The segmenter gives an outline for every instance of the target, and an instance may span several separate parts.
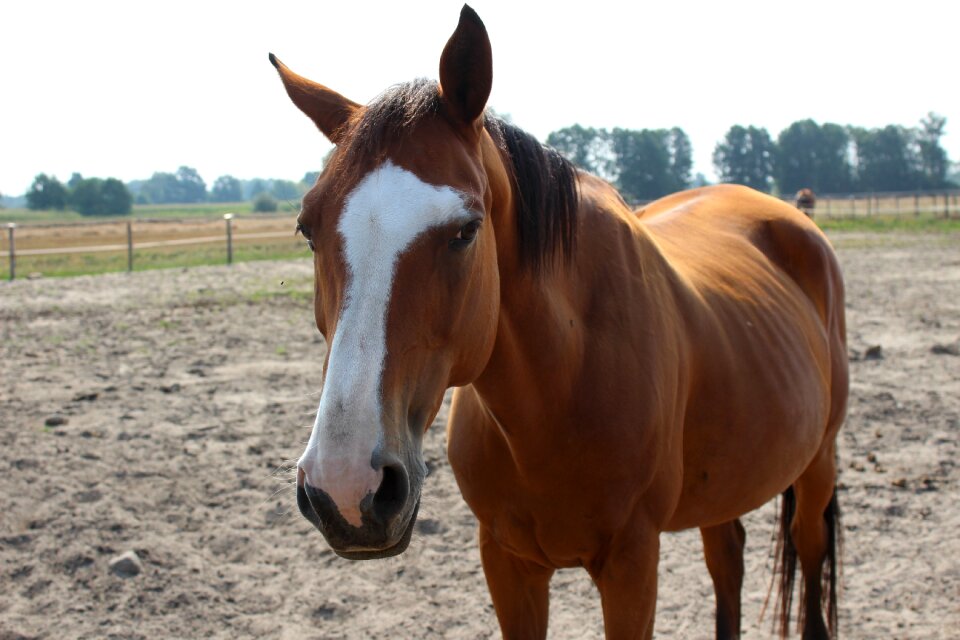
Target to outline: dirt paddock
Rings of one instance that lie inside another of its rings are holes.
[[[296,511],[290,467],[306,440],[318,400],[319,373],[325,348],[311,321],[311,265],[306,260],[0,283],[0,640],[35,638],[499,638],[479,563],[474,520],[459,496],[444,454],[444,410],[424,443],[429,476],[414,539],[406,555],[386,561],[351,563],[332,555],[318,533]],[[842,637],[945,638],[960,631],[960,467],[960,235],[833,235],[847,279],[852,396],[840,448],[844,547],[840,621]],[[656,636],[694,639],[713,637],[713,597],[697,531],[663,536]],[[770,581],[774,502],[745,518],[748,540],[743,621],[746,638],[771,637],[771,618],[759,619]],[[562,571],[552,581],[551,634],[553,638],[602,638],[599,597],[583,571]],[[110,569],[111,559],[128,550],[140,556],[142,571],[123,578]]]

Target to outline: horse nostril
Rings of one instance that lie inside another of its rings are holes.
[[[403,509],[407,501],[409,490],[409,483],[406,472],[402,466],[398,465],[384,466],[382,482],[373,498],[373,513],[382,523],[387,523]]]
[[[315,489],[308,484],[304,483],[303,485],[297,487],[297,499],[298,507],[304,517],[318,528],[321,527],[321,508],[324,503],[324,499],[328,499],[325,495]]]

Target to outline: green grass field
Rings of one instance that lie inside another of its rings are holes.
[[[890,231],[914,233],[947,233],[960,231],[960,217],[946,218],[941,216],[923,215],[916,217],[909,215],[900,216],[888,215],[878,215],[880,216],[815,218],[816,223],[826,231],[860,231],[881,232]]]

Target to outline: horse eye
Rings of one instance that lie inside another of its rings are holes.
[[[481,221],[476,218],[461,227],[456,237],[450,241],[451,248],[457,249],[461,249],[472,243],[476,236],[480,227]]]
[[[296,229],[296,233],[300,233],[306,240],[309,248],[311,251],[315,251],[315,247],[311,236],[310,229],[302,223],[298,221]]]

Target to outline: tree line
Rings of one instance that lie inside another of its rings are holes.
[[[566,156],[574,164],[615,184],[627,200],[648,200],[686,188],[689,184],[692,167],[692,145],[686,133],[680,128],[649,130],[608,129],[585,128],[578,124],[548,134],[546,142]]]
[[[115,178],[86,178],[75,172],[65,185],[55,177],[42,173],[36,176],[25,196],[27,207],[33,210],[57,210],[72,209],[84,215],[125,215],[130,213],[133,204],[187,204],[209,202],[219,203],[252,201],[254,211],[276,211],[280,202],[295,202],[316,180],[319,172],[307,172],[299,183],[288,180],[258,178],[243,180],[227,175],[219,176],[209,189],[199,173],[192,167],[182,166],[175,172],[156,172],[148,179],[125,183]]]
[[[819,193],[871,192],[956,188],[949,178],[950,162],[941,142],[946,122],[944,117],[930,113],[913,128],[892,125],[872,129],[828,123],[821,125],[810,119],[792,123],[774,139],[764,127],[733,125],[713,150],[713,163],[720,181],[743,184],[765,192],[793,193],[802,188],[809,188]],[[653,199],[687,187],[705,184],[704,176],[691,177],[692,149],[689,139],[682,129],[633,130],[585,128],[578,124],[551,133],[546,141],[580,167],[613,182],[628,200],[639,201]]]
[[[764,127],[733,125],[713,150],[713,163],[720,181],[743,184],[762,191],[790,194],[807,187],[818,193],[874,192],[956,188],[949,175],[951,164],[941,142],[947,119],[931,112],[915,127],[892,125],[873,129],[803,120],[792,123],[774,139]],[[253,201],[254,211],[276,211],[280,202],[296,202],[317,179],[318,172],[307,172],[299,182],[274,179],[241,180],[227,174],[217,178],[209,189],[197,170],[183,165],[175,172],[156,172],[148,179],[124,183],[114,178],[86,178],[75,172],[65,185],[52,176],[38,174],[25,197],[30,209],[74,209],[85,215],[123,215],[129,213],[133,204],[158,204]],[[589,128],[577,124],[550,133],[546,141],[578,166],[615,184],[628,201],[647,201],[691,186],[707,184],[703,175],[692,176],[692,142],[681,128],[640,130]]]
[[[69,208],[73,209],[84,215],[124,215],[130,213],[133,202],[132,195],[123,182],[115,178],[83,178],[79,173],[74,173],[66,185],[62,183],[54,177],[42,173],[36,176],[25,196],[28,208],[36,210],[63,210]]]

